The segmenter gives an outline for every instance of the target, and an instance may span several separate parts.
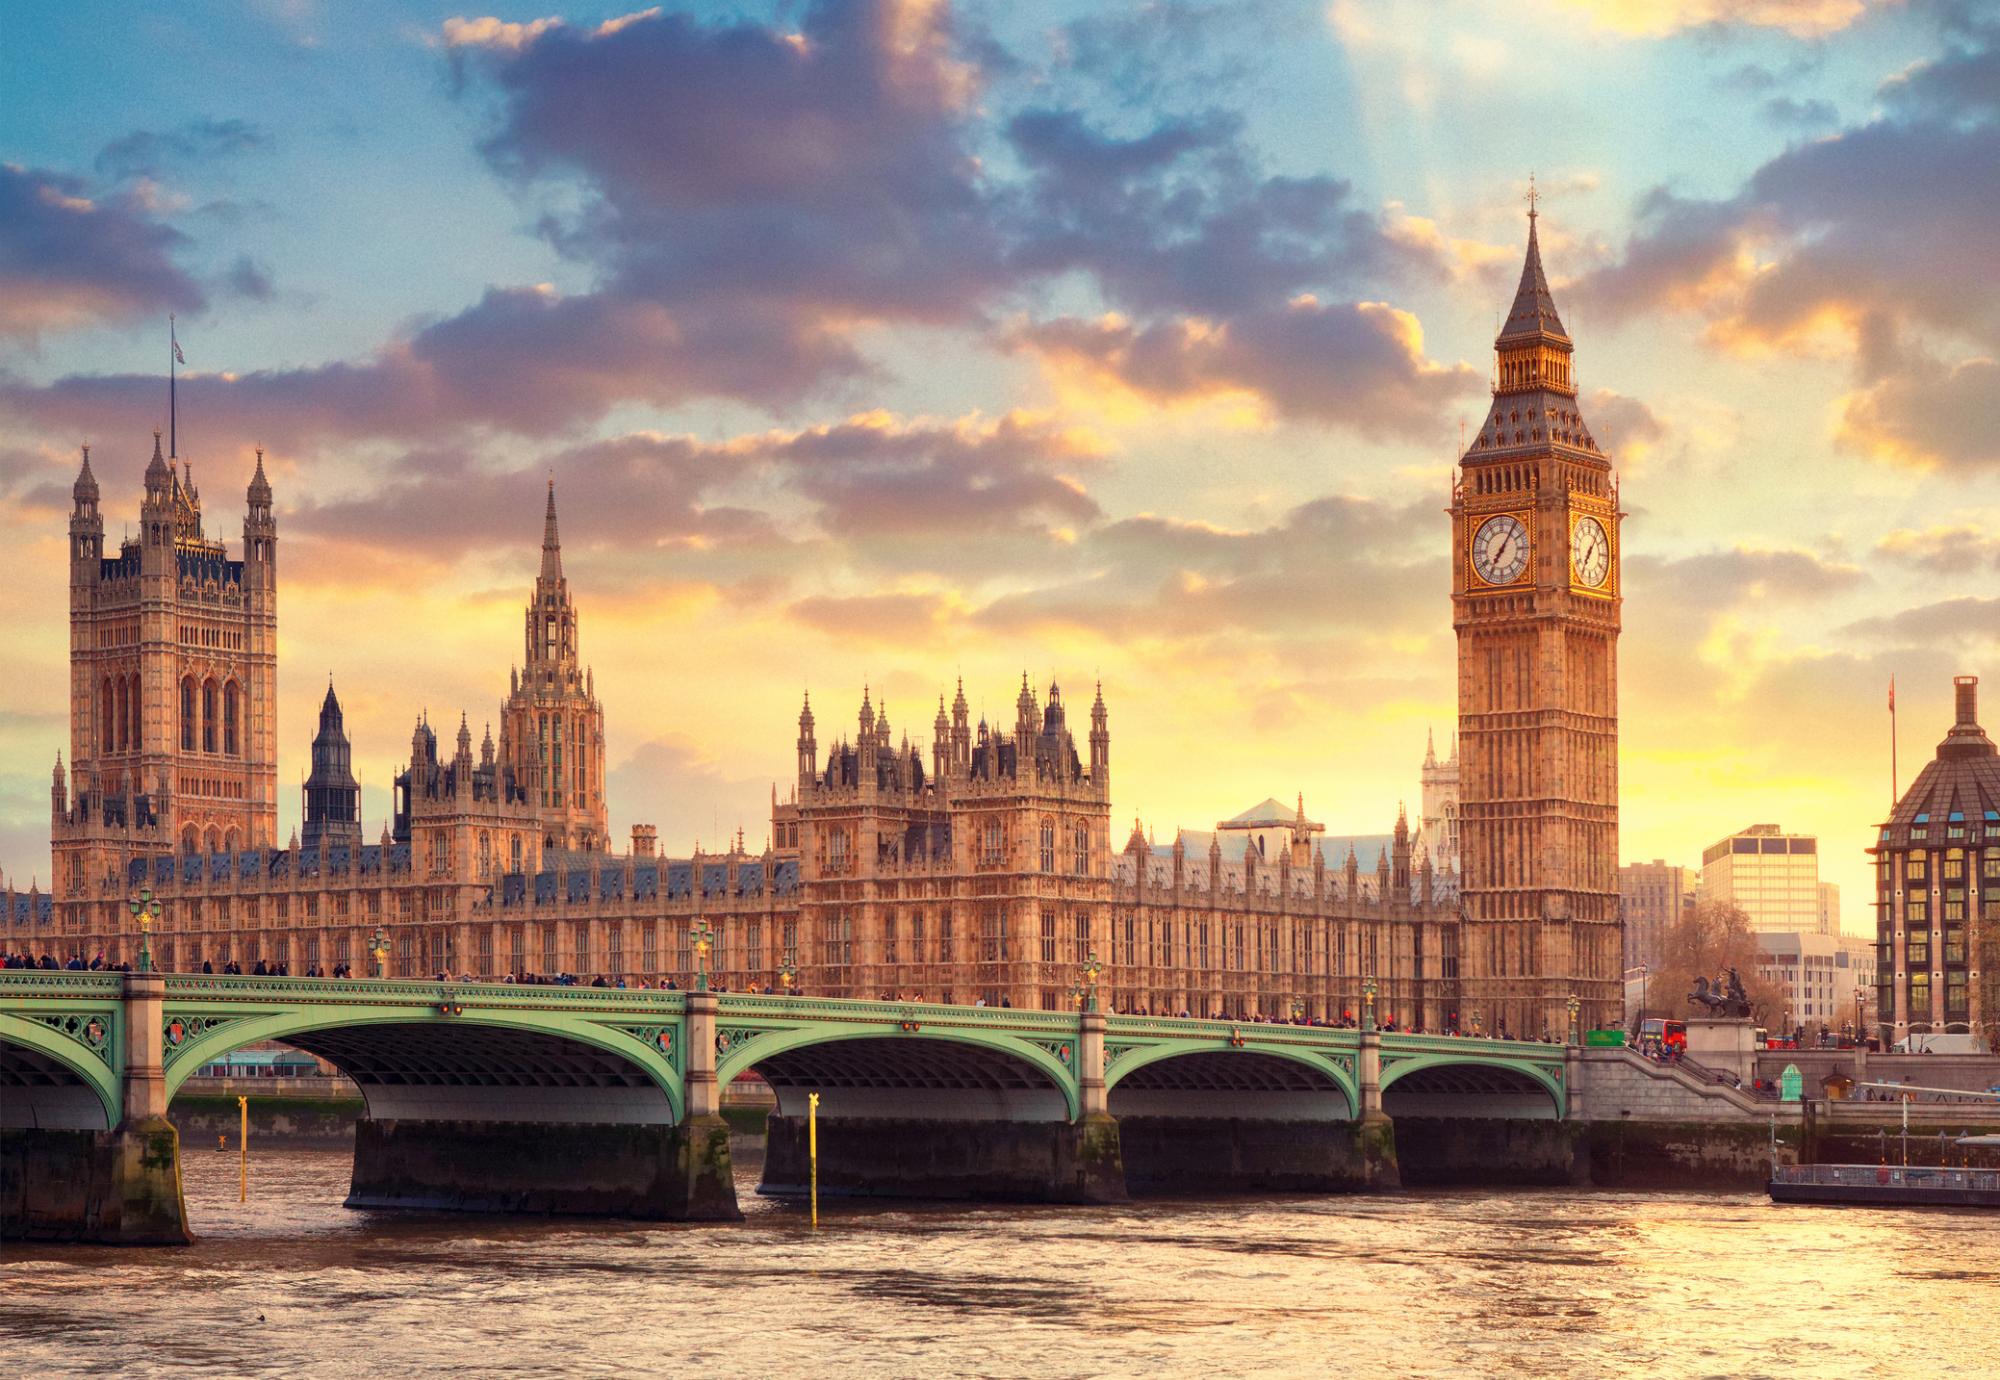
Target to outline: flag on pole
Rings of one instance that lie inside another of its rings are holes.
[[[170,321],[170,341],[174,360],[178,363],[186,363],[185,356],[177,340],[177,335]]]
[[[1888,697],[1888,706],[1889,711],[1893,712],[1895,708],[1895,679],[1893,675],[1889,684]]]

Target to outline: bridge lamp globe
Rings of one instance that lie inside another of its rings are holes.
[[[778,973],[781,986],[787,994],[791,992],[797,982],[798,970],[792,956],[788,954]]]

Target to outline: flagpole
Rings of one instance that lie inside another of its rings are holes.
[[[1891,817],[1899,800],[1899,777],[1897,761],[1897,732],[1894,676],[1892,678],[1889,693],[1889,709],[1891,721],[1892,773]]]
[[[170,314],[170,431],[169,444],[170,458],[177,457],[177,380],[176,367],[178,351],[174,314]]]

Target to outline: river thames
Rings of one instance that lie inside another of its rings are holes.
[[[10,1375],[639,1376],[699,1371],[735,1376],[1458,1375],[1883,1376],[1991,1373],[1990,1315],[2000,1264],[1995,1218],[1968,1213],[1773,1208],[1761,1196],[1522,1191],[1144,1202],[1119,1209],[829,1205],[815,1234],[799,1207],[757,1199],[748,1166],[739,1169],[746,1223],[722,1227],[350,1212],[340,1207],[350,1163],[345,1151],[285,1150],[253,1158],[250,1204],[238,1205],[235,1155],[187,1153],[185,1185],[199,1245],[178,1251],[8,1245],[0,1271],[0,1354]]]

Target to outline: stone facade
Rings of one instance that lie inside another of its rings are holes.
[[[331,686],[323,703],[305,795],[307,844],[273,847],[269,826],[210,834],[208,813],[183,815],[170,791],[138,814],[146,827],[97,831],[97,787],[74,803],[55,785],[56,858],[70,857],[81,829],[97,849],[54,895],[0,895],[0,946],[124,959],[135,949],[126,895],[146,884],[165,902],[154,950],[162,968],[283,963],[293,971],[370,966],[369,939],[382,929],[392,975],[548,973],[687,983],[696,968],[691,931],[712,931],[714,981],[737,989],[776,986],[788,961],[802,990],[825,995],[898,995],[1054,1009],[1072,1004],[1084,964],[1096,955],[1103,998],[1117,1009],[1240,1016],[1358,1016],[1366,977],[1375,979],[1380,1018],[1436,1031],[1458,1020],[1457,881],[1422,855],[1407,821],[1329,858],[1319,825],[1270,801],[1223,824],[1192,852],[1185,836],[1157,848],[1135,830],[1121,845],[1111,830],[1109,713],[1100,688],[1077,726],[1059,684],[1040,694],[1023,678],[1011,727],[972,724],[962,684],[949,704],[940,696],[928,751],[893,733],[887,709],[865,692],[853,728],[822,748],[810,703],[800,714],[794,785],[773,807],[769,845],[673,860],[656,855],[653,829],[640,824],[625,855],[607,849],[602,707],[577,653],[579,619],[564,576],[551,491],[539,570],[527,611],[527,664],[512,674],[498,744],[489,729],[477,753],[464,715],[448,753],[429,723],[419,719],[380,841],[363,844],[344,724]],[[261,471],[247,528],[268,574],[271,533]],[[77,744],[95,744],[101,731],[94,698],[77,702]],[[79,665],[97,673],[90,608],[79,620]],[[79,521],[88,526],[97,497],[87,474],[79,482]],[[245,701],[238,711],[268,726],[269,703]],[[100,771],[98,755],[85,751],[79,772]]]
[[[1452,496],[1454,626],[1458,643],[1460,797],[1463,864],[1463,999],[1493,1029],[1526,1036],[1565,1029],[1567,1001],[1578,1000],[1586,1026],[1616,1025],[1622,1011],[1617,834],[1616,646],[1621,620],[1618,495],[1610,464],[1582,420],[1571,365],[1573,346],[1558,317],[1542,268],[1532,208],[1526,258],[1515,301],[1497,339],[1492,411],[1463,454]]]
[[[2000,971],[2000,754],[1977,720],[1977,677],[1956,677],[1956,721],[1879,831],[1875,847],[1877,935],[1876,1024],[1884,1048],[1914,1033],[1973,1033],[1987,1036],[1995,973]]]
[[[52,786],[52,886],[65,896],[120,883],[128,856],[271,847],[276,834],[276,526],[261,453],[248,492],[241,559],[230,560],[224,541],[207,537],[192,467],[164,457],[155,431],[136,537],[125,541],[116,557],[104,557],[100,492],[85,448],[69,524],[71,664],[69,767],[58,756]]]

